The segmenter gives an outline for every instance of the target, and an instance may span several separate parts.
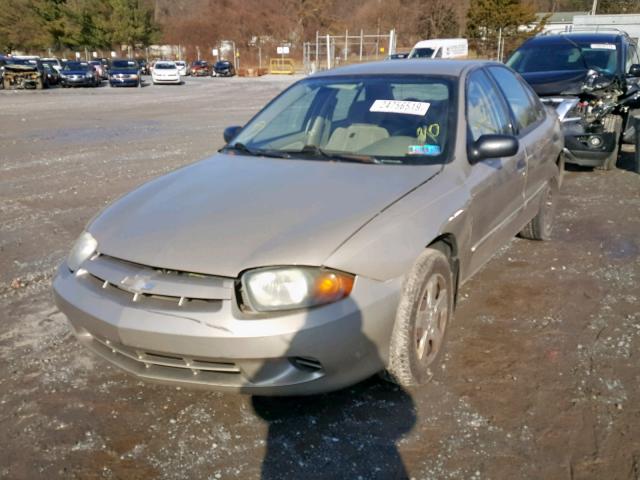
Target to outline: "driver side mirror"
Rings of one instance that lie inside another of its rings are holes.
[[[242,128],[241,126],[230,126],[225,129],[223,135],[225,143],[229,143],[239,132]]]
[[[471,145],[468,154],[468,158],[471,163],[475,163],[484,159],[515,156],[519,149],[519,142],[516,137],[509,135],[502,135],[492,134],[490,135],[483,135]]]
[[[629,69],[628,76],[631,77],[640,77],[640,64],[632,64]]]

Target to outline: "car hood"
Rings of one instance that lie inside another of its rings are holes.
[[[13,64],[6,64],[5,66],[5,70],[19,72],[28,72],[35,71],[39,70],[37,66],[35,65]]]
[[[420,166],[374,165],[308,160],[277,159],[219,154],[211,158],[183,168],[145,184],[111,205],[90,224],[89,230],[98,242],[98,249],[102,253],[129,261],[155,267],[233,277],[248,268],[275,265],[320,265],[356,231],[390,204],[441,171],[441,165]]]
[[[521,74],[524,79],[530,84],[536,93],[540,96],[558,95],[562,94],[567,95],[577,95],[582,93],[582,87],[585,83],[589,71],[585,70],[572,70],[568,71],[565,70],[561,71],[535,72]]]

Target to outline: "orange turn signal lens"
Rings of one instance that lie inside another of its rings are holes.
[[[323,303],[337,300],[345,297],[349,295],[352,289],[354,281],[354,277],[348,275],[335,272],[323,272],[316,278],[314,288],[315,297]]]

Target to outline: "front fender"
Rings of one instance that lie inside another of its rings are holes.
[[[453,165],[449,164],[442,172],[380,213],[332,254],[325,262],[325,266],[366,276],[377,280],[384,281],[400,277],[407,273],[417,257],[433,240],[444,234],[454,234],[458,248],[461,272],[466,266],[471,235],[471,223],[467,221],[467,207],[470,196],[460,175],[456,174]]]

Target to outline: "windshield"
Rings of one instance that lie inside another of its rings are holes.
[[[158,63],[155,65],[155,69],[176,69],[176,67],[174,64],[170,63]]]
[[[8,65],[9,64],[20,65],[30,65],[34,66],[38,65],[36,60],[26,59],[22,59],[12,58],[7,60]]]
[[[68,71],[69,70],[83,70],[87,68],[87,64],[86,63],[78,62],[67,62],[63,69],[64,70]]]
[[[132,61],[122,60],[117,60],[112,63],[113,68],[130,69],[134,69],[138,67],[136,63],[137,62]]]
[[[550,45],[545,44],[543,48],[534,44],[520,48],[506,61],[507,65],[520,73],[525,73],[555,71],[586,70],[591,69],[601,72],[615,74],[617,65],[617,52],[615,44],[590,42],[572,42],[568,42]]]
[[[442,162],[447,158],[455,117],[451,80],[442,77],[414,76],[386,76],[310,78],[297,83],[278,97],[255,117],[227,147],[247,154],[335,160],[416,164]]]
[[[409,58],[432,58],[435,51],[434,49],[430,48],[414,48],[411,53],[410,52]]]
[[[209,64],[205,61],[194,61],[192,65],[195,66],[206,66]]]

